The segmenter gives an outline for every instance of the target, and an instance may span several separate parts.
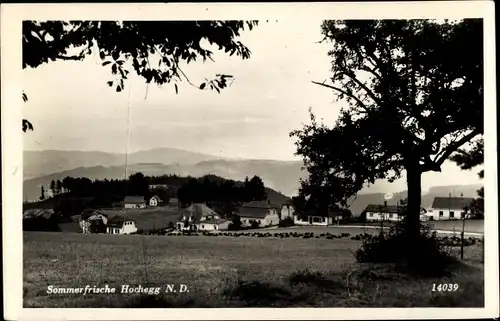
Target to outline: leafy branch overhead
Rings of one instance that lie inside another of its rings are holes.
[[[146,83],[167,84],[174,81],[175,92],[179,92],[177,82],[184,81],[200,89],[209,88],[218,91],[228,86],[229,75],[217,74],[214,79],[198,85],[193,84],[181,67],[182,62],[189,64],[196,61],[213,61],[213,51],[202,47],[204,41],[229,54],[239,56],[243,59],[250,58],[251,51],[242,43],[236,39],[245,28],[251,29],[257,25],[257,21],[125,21],[47,21],[43,22],[23,21],[23,68],[29,67],[35,68],[44,63],[59,60],[80,61],[96,52],[102,61],[102,66],[109,68],[111,74],[117,78],[106,83],[120,93],[124,88],[124,82],[132,70],[144,79]]]

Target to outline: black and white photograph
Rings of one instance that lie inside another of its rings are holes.
[[[41,318],[39,307],[68,319],[152,318],[215,319],[317,318],[324,319],[374,317],[366,308],[415,308],[412,316],[445,316],[444,310],[419,308],[464,308],[447,317],[498,317],[498,214],[494,32],[494,4],[486,1],[438,2],[418,3],[350,3],[212,4],[2,5],[2,146],[4,284],[9,320],[24,315]],[[411,312],[383,309],[385,320],[407,315]],[[173,313],[154,315],[153,309],[169,309]],[[106,315],[84,313],[92,309],[103,309]]]

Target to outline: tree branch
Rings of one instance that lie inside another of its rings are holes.
[[[441,166],[448,157],[453,153],[461,146],[479,134],[480,134],[477,130],[473,130],[473,131],[463,137],[459,140],[455,142],[450,144],[444,149],[444,153],[442,154],[440,158],[437,159],[433,162],[437,164],[435,165]]]
[[[59,55],[54,58],[56,59],[67,60],[78,61],[82,59],[83,57],[82,55],[78,56],[67,56]]]
[[[357,78],[352,72],[343,72],[339,74],[343,75],[342,74],[347,76],[352,80],[358,84],[370,97],[376,103],[381,106],[383,104],[382,103],[368,87],[359,80]]]
[[[311,81],[312,83],[332,89],[337,91],[357,101],[367,113],[370,113],[370,109],[357,97],[337,87],[323,83],[315,82],[316,81]]]

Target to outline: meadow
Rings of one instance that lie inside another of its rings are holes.
[[[481,243],[465,248],[465,261],[447,278],[418,278],[395,272],[390,265],[358,264],[352,253],[360,246],[361,242],[349,239],[252,237],[210,236],[102,235],[86,235],[71,233],[24,232],[24,278],[23,283],[24,307],[57,307],[66,308],[89,307],[157,308],[162,307],[439,307],[483,307],[483,248]],[[118,289],[123,285],[166,288],[167,284],[187,285],[190,292],[178,293],[163,293],[151,296],[136,294],[47,294],[47,286],[68,287],[102,286],[106,284]],[[451,292],[431,292],[434,284],[459,284],[458,290]]]

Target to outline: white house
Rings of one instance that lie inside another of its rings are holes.
[[[258,223],[260,227],[273,226],[278,225],[280,219],[278,213],[278,207],[274,206],[267,202],[263,201],[251,201],[239,207],[238,212],[242,226],[251,226],[254,221]]]
[[[404,207],[397,205],[387,205],[387,202],[384,202],[384,205],[376,204],[369,204],[362,213],[366,213],[366,221],[386,221],[395,222],[400,221],[404,218],[405,212]],[[420,220],[427,220],[428,216],[427,212],[422,206],[420,213]]]
[[[466,211],[465,208],[470,206],[474,199],[473,198],[453,197],[435,197],[432,206],[432,216],[433,220],[445,220],[462,219]]]
[[[391,221],[395,222],[399,221],[403,219],[404,208],[397,205],[387,205],[387,202],[384,202],[384,205],[374,204],[369,204],[363,212],[366,213],[366,221]]]
[[[98,226],[102,226],[102,232],[106,231],[106,225],[108,222],[108,215],[105,214],[98,210],[86,209],[88,210],[84,210],[80,216],[79,224],[82,230],[82,233],[85,234],[91,233],[91,226],[94,225],[94,227]],[[101,228],[97,227],[97,230],[101,230]]]
[[[162,200],[156,195],[155,195],[151,197],[149,201],[149,206],[153,206],[154,207],[160,205],[158,204],[162,202]]]
[[[315,211],[310,210],[308,211],[294,212],[293,217],[295,225],[308,225],[323,226],[332,225],[334,222],[334,216],[330,211],[328,215],[323,215],[319,214]]]
[[[282,205],[280,211],[280,219],[283,220],[286,218],[291,218],[293,219],[295,211],[295,209],[293,205],[289,203]]]
[[[219,214],[214,211],[204,204],[200,203],[195,203],[186,208],[181,210],[180,213],[179,218],[176,224],[176,228],[179,230],[188,231],[193,231],[198,230],[202,231],[225,230],[227,229],[230,222],[229,220],[222,219]]]
[[[144,198],[144,196],[126,196],[124,200],[124,208],[135,208],[133,209],[140,208],[145,208],[146,206],[146,202]]]
[[[129,234],[137,232],[138,229],[134,221],[132,220],[127,219],[119,217],[117,217],[108,220],[107,229],[107,233],[110,234]]]

